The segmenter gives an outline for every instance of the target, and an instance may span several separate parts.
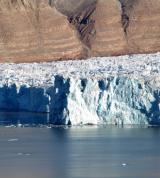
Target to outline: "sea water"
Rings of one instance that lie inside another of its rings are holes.
[[[0,177],[5,178],[160,178],[160,128],[156,127],[127,127],[123,128],[113,127],[98,127],[94,126],[78,127],[57,127],[51,128],[41,127],[4,127],[0,127]]]

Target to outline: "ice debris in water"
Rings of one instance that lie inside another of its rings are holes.
[[[18,138],[12,138],[14,139],[9,139],[8,142],[15,142],[19,140]]]
[[[122,163],[122,166],[125,167],[128,165],[126,163]]]

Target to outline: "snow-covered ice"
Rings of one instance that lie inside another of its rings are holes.
[[[15,64],[10,63],[4,64],[0,64],[0,109],[3,110],[26,111],[37,112],[46,112],[50,113],[50,122],[54,124],[73,124],[71,125],[85,124],[160,124],[160,53],[153,54],[135,55],[126,56],[112,57],[94,58],[86,60],[72,61],[63,61],[47,63]]]

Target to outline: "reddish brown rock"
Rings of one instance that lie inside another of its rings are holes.
[[[96,5],[94,0],[55,0],[59,5],[59,10],[62,6],[62,11],[69,15],[71,14],[74,17],[72,23],[76,27],[78,32],[79,32],[81,41],[89,48],[88,56],[107,56],[128,54],[139,53],[151,53],[155,52],[160,51],[160,0],[97,0]],[[70,8],[72,3],[74,8],[70,9]],[[65,7],[70,11],[64,11]],[[74,10],[77,9],[78,13]],[[86,21],[88,23],[82,23]],[[95,9],[95,11],[92,10]]]
[[[73,26],[68,22],[67,17],[58,12],[54,7],[51,8],[46,0],[42,0],[36,1],[37,0],[28,1],[30,0],[23,1],[19,0],[11,2],[11,0],[6,1],[6,0],[0,2],[0,50],[0,61],[3,62],[9,61],[16,62],[46,61],[80,58],[86,56],[84,47],[77,34],[77,32]]]
[[[74,59],[79,59],[94,56],[111,56],[136,53],[150,53],[160,51],[160,0],[80,0],[0,0],[0,62],[33,62]]]
[[[68,16],[69,16],[80,13],[88,7],[97,1],[98,0],[50,0],[52,3],[53,6],[54,4],[56,8],[62,13]]]
[[[147,53],[160,51],[160,0],[134,0],[134,3],[132,9],[130,9],[129,14],[129,25],[127,29],[127,35],[130,52],[131,53]]]
[[[93,15],[93,19],[95,19],[95,28],[96,32],[95,39],[92,41],[91,46],[92,55],[95,56],[105,56],[118,55],[127,53],[127,45],[125,37],[124,30],[122,26],[121,17],[122,13],[121,6],[120,2],[117,0],[99,0],[97,3],[96,11]]]

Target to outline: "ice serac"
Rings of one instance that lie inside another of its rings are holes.
[[[130,53],[148,53],[158,51],[160,51],[160,5],[160,1],[158,0],[136,0],[130,1],[125,0],[126,8],[125,6],[126,9],[129,3],[131,4],[132,2],[132,8],[129,8],[127,12],[129,19],[129,24],[126,32],[127,32],[128,41]]]
[[[143,81],[139,81],[134,79],[123,77],[109,77],[101,79],[89,79],[85,78],[81,79],[69,78],[63,78],[62,76],[57,75],[54,79],[53,87],[46,88],[28,87],[21,86],[19,90],[13,85],[9,87],[5,86],[1,86],[0,93],[0,106],[1,110],[6,111],[22,111],[46,113],[50,113],[50,123],[57,125],[63,125],[70,124],[74,125],[93,124],[97,125],[100,124],[110,124],[119,125],[132,124],[130,125],[139,124],[143,125],[148,124],[160,124],[160,90],[152,88],[149,84]]]
[[[95,38],[92,42],[91,45],[92,56],[108,56],[124,54],[128,53],[127,48],[127,43],[121,21],[121,17],[122,13],[121,4],[118,0],[100,0],[98,1],[97,2],[96,9],[93,15],[93,19],[95,19],[95,29],[96,33]]]
[[[83,45],[79,39],[78,34],[76,30],[69,22],[66,16],[61,13],[53,6],[51,6],[50,1],[44,0],[25,0],[27,1],[17,0],[14,1],[10,0],[1,0],[0,3],[0,62],[16,62],[51,61],[55,60],[66,59],[81,58],[85,56],[85,51]]]
[[[123,77],[109,77],[101,80],[95,79],[96,80],[88,79],[90,80],[84,79],[79,80],[71,79],[71,86],[70,93],[68,96],[68,105],[70,120],[73,125],[82,124],[114,124],[118,125],[129,124],[160,124],[160,109],[159,107],[160,91],[152,89],[147,83],[143,82],[145,81],[140,81]]]
[[[48,63],[18,64],[1,64],[0,69],[0,111],[23,111],[41,113],[48,113],[49,117],[49,123],[58,125],[65,124],[79,125],[82,124],[113,124],[117,125],[134,124],[160,124],[160,53],[155,54],[145,55],[126,56],[103,58],[92,58],[87,60],[73,61],[65,61]]]

